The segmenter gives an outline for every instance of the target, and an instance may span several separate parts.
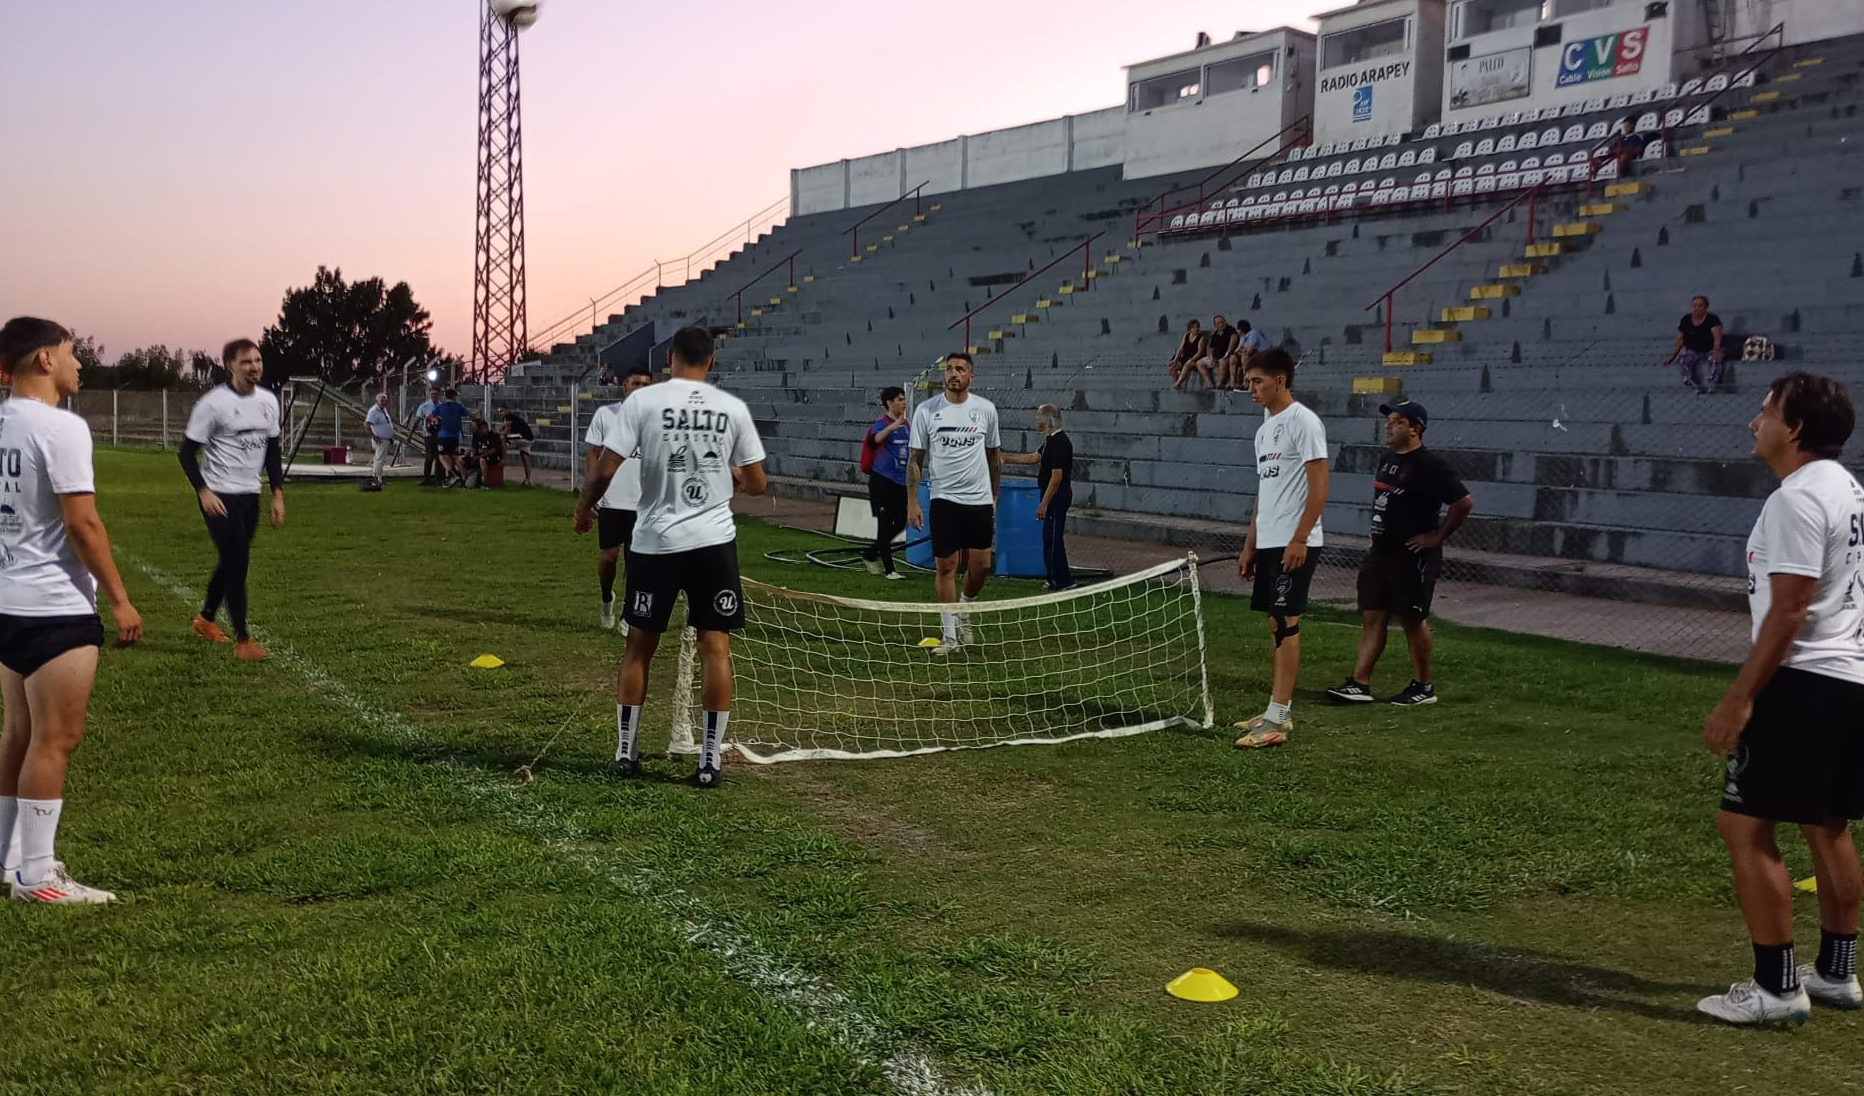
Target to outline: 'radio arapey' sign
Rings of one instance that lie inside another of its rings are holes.
[[[1352,90],[1350,100],[1353,122],[1367,122],[1373,118],[1373,85],[1387,81],[1401,79],[1408,75],[1413,62],[1409,59],[1380,65],[1374,65],[1335,75],[1323,76],[1319,83],[1319,91],[1323,96],[1340,91]]]
[[[1565,87],[1581,83],[1632,75],[1640,72],[1649,30],[1647,25],[1636,29],[1567,42],[1562,46],[1560,70],[1556,79],[1556,87]]]

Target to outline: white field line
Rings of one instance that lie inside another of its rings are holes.
[[[617,863],[615,858],[595,848],[574,823],[534,801],[521,801],[518,786],[455,765],[429,766],[447,772],[462,791],[482,800],[496,800],[508,821],[556,851],[564,859],[604,877],[638,901],[675,920],[688,942],[718,958],[732,976],[796,1013],[862,1063],[878,1068],[897,1090],[910,1096],[992,1096],[987,1088],[949,1080],[930,1058],[888,1036],[881,1025],[838,989],[782,962],[729,922],[717,920],[683,890],[665,885],[651,870]],[[426,736],[402,715],[374,703],[343,681],[256,627],[253,634],[270,650],[273,661],[302,678],[317,694],[342,706],[367,726],[403,743],[420,741]],[[119,550],[118,555],[133,563],[151,579],[181,601],[199,605],[200,595],[168,574]]]

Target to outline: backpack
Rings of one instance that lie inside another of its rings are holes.
[[[860,459],[860,470],[862,474],[872,474],[875,458],[880,448],[880,444],[876,442],[872,428],[864,434]]]

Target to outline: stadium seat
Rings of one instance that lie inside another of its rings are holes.
[[[1685,81],[1678,93],[1679,97],[1687,98],[1695,95],[1703,89],[1703,81],[1698,77],[1693,77]]]
[[[1419,152],[1417,163],[1422,164],[1435,163],[1437,159],[1437,148],[1433,146],[1424,149]]]
[[[1380,160],[1377,170],[1393,170],[1397,165],[1397,157],[1395,153],[1387,152]]]
[[[1309,175],[1309,168],[1304,165],[1295,169],[1293,174],[1292,181],[1299,182],[1305,182]]]
[[[1747,69],[1735,77],[1731,86],[1738,88],[1750,88],[1755,85],[1758,66]]]
[[[1497,177],[1492,174],[1480,174],[1475,181],[1475,192],[1479,194],[1492,193],[1497,190]]]
[[[1586,128],[1583,123],[1574,123],[1565,130],[1560,143],[1569,144],[1577,143],[1586,140]]]
[[[1473,155],[1480,157],[1493,154],[1495,150],[1495,143],[1493,139],[1485,137],[1476,144]]]
[[[1401,185],[1392,190],[1390,199],[1392,203],[1401,203],[1408,202],[1411,197],[1411,190],[1409,186]]]
[[[1367,146],[1367,139],[1364,137],[1353,139],[1348,151],[1357,152],[1363,151]]]
[[[1514,151],[1516,147],[1516,143],[1517,137],[1513,134],[1505,134],[1496,141],[1494,152],[1499,153],[1505,153]]]
[[[1413,187],[1414,189],[1420,184],[1426,184],[1430,183],[1432,176],[1430,172],[1425,171],[1418,174],[1413,180]]]
[[[1672,129],[1683,124],[1685,112],[1681,107],[1673,107],[1666,111],[1663,117],[1662,127],[1666,129]]]
[[[1495,174],[1498,169],[1498,165],[1493,162],[1487,162],[1476,167],[1475,174],[1478,177]]]
[[[1583,155],[1576,154],[1566,166],[1567,180],[1576,182],[1584,181],[1591,176],[1591,170],[1590,161]]]
[[[1450,187],[1450,194],[1457,197],[1468,196],[1474,193],[1474,178],[1460,177],[1453,180]]]
[[[1521,177],[1517,162],[1513,160],[1503,161],[1498,169],[1497,176],[1497,184],[1499,189],[1506,190],[1518,189],[1521,185]]]
[[[1453,136],[1462,131],[1464,125],[1459,121],[1453,121],[1445,124],[1439,136]]]
[[[1431,123],[1425,130],[1421,136],[1425,139],[1432,139],[1437,137],[1443,132],[1443,127],[1441,123]]]
[[[1575,101],[1565,105],[1561,112],[1561,117],[1571,117],[1586,113],[1584,102],[1580,101]]]
[[[1239,205],[1226,210],[1226,220],[1230,223],[1237,223],[1242,222],[1246,218],[1248,211],[1247,207]]]
[[[1638,105],[1646,104],[1652,102],[1655,97],[1655,90],[1647,88],[1638,92],[1632,96],[1631,103]]]
[[[1417,161],[1417,150],[1408,148],[1398,155],[1396,166],[1400,168],[1414,166]]]
[[[1672,99],[1676,97],[1678,93],[1678,85],[1672,82],[1665,85],[1657,94],[1657,98],[1664,99]]]
[[[1169,228],[1175,230],[1183,228],[1185,224],[1186,218],[1183,214],[1173,216],[1169,223]]]
[[[1601,119],[1593,123],[1584,133],[1584,139],[1588,141],[1596,141],[1603,140],[1609,137],[1611,132],[1611,124]]]
[[[1466,165],[1456,169],[1452,178],[1461,179],[1473,177],[1475,170],[1473,166]]]
[[[1684,124],[1689,125],[1707,125],[1711,119],[1711,106],[1705,102],[1692,108]]]
[[[1525,151],[1534,149],[1538,147],[1539,135],[1535,132],[1531,131],[1521,135],[1516,146],[1517,150]]]
[[[1659,126],[1659,117],[1656,112],[1650,111],[1640,115],[1634,127],[1640,131],[1656,130]]]
[[[1538,121],[1543,116],[1541,110],[1537,108],[1525,111],[1522,116],[1522,123],[1533,123]]]
[[[1250,174],[1245,182],[1245,186],[1249,188],[1253,188],[1259,185],[1262,177],[1260,172]]]
[[[1629,94],[1619,94],[1612,97],[1607,104],[1607,109],[1620,110],[1630,105],[1631,99]]]
[[[1473,155],[1474,146],[1471,141],[1465,140],[1457,145],[1451,156],[1452,159],[1460,159],[1467,158]]]
[[[1355,157],[1345,161],[1344,174],[1351,175],[1358,174],[1362,169],[1362,164],[1359,158]]]
[[[1517,110],[1503,116],[1500,124],[1506,128],[1521,124],[1523,116],[1521,111]]]
[[[1343,174],[1344,165],[1344,161],[1335,160],[1328,165],[1326,174],[1329,178],[1338,177]]]
[[[1552,147],[1562,143],[1561,131],[1557,126],[1548,128],[1540,132],[1538,144],[1543,148]]]
[[[1520,184],[1524,187],[1529,187],[1540,185],[1545,179],[1545,174],[1541,167],[1541,160],[1533,155],[1523,159],[1520,166],[1521,174]]]
[[[1593,113],[1598,111],[1604,109],[1605,103],[1603,98],[1590,98],[1584,101],[1582,109],[1579,113]]]
[[[1654,161],[1662,159],[1666,151],[1665,140],[1659,137],[1647,143],[1640,159]]]
[[[1565,164],[1565,156],[1557,151],[1546,156],[1543,162],[1544,166],[1551,168]]]
[[[1617,163],[1615,159],[1607,159],[1602,162],[1595,171],[1591,173],[1590,177],[1599,180],[1616,179],[1619,174]]]
[[[1277,185],[1285,184],[1291,182],[1293,178],[1293,169],[1289,168],[1284,168],[1279,174],[1275,181]]]

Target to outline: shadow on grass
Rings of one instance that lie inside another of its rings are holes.
[[[331,758],[341,760],[363,759],[421,766],[446,766],[514,778],[519,766],[529,766],[535,779],[556,778],[582,782],[623,784],[633,782],[661,784],[691,784],[690,772],[684,775],[664,771],[659,767],[645,767],[639,776],[623,781],[610,776],[611,759],[569,754],[551,754],[541,757],[491,747],[477,748],[455,742],[433,741],[414,743],[392,742],[361,735],[325,731],[314,736],[313,745]],[[643,762],[665,759],[667,755],[643,751]]]
[[[1216,935],[1265,944],[1298,956],[1318,967],[1451,985],[1471,986],[1532,1003],[1582,1009],[1618,1011],[1657,1020],[1692,1024],[1709,1022],[1693,1009],[1655,1003],[1639,998],[1700,990],[1702,985],[1654,981],[1619,970],[1573,962],[1556,956],[1403,932],[1368,930],[1306,930],[1265,923],[1237,923],[1215,926]]]

